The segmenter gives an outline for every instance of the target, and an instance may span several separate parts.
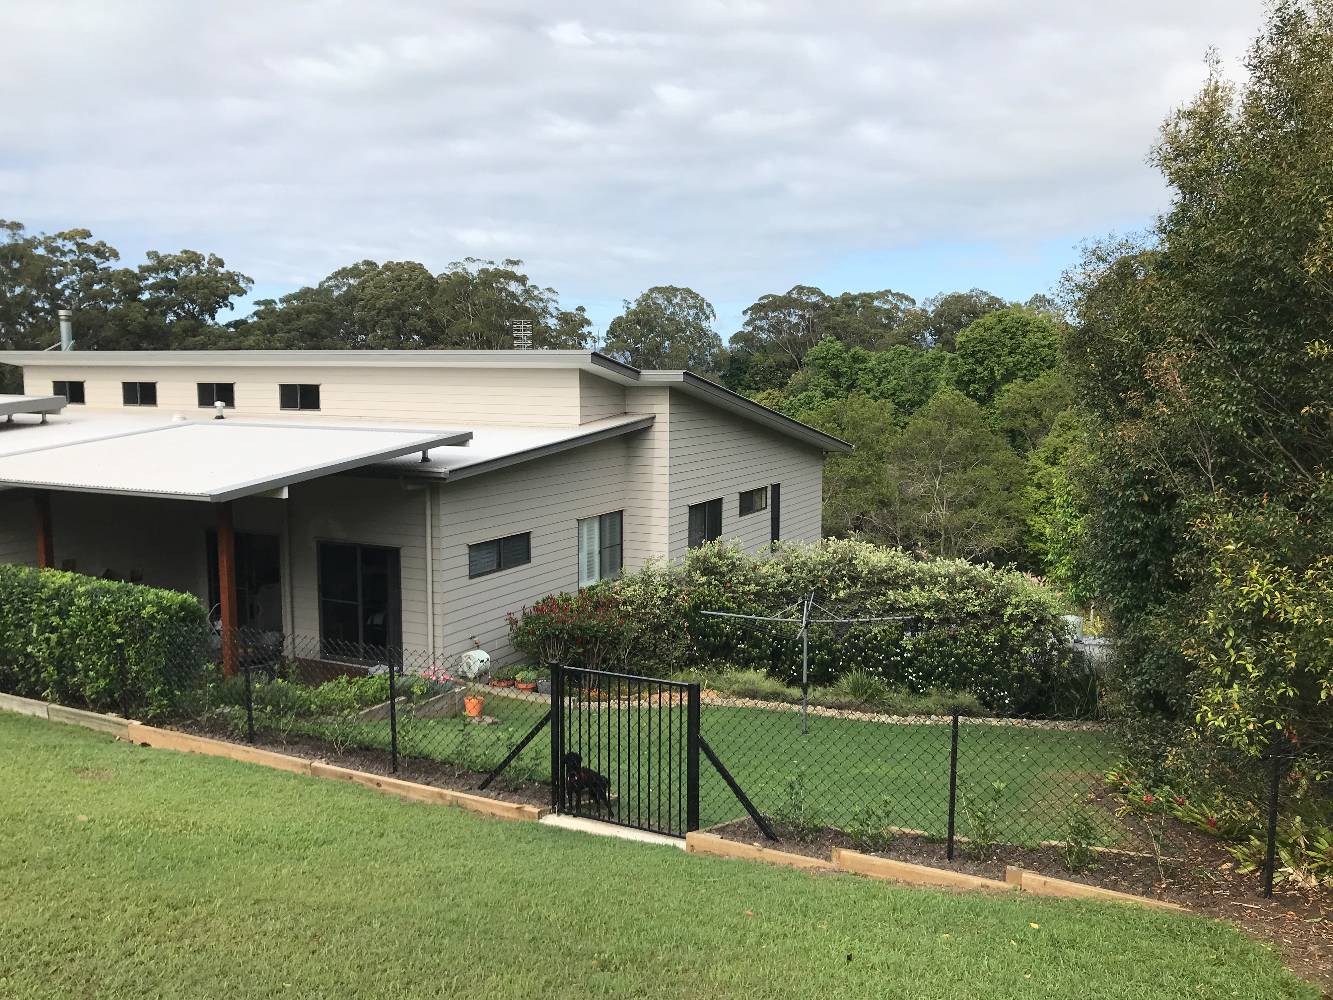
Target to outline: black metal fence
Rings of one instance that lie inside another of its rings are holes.
[[[556,775],[554,801],[559,811],[677,837],[699,828],[699,757],[700,685],[610,672],[552,665],[552,774]]]
[[[813,698],[807,706],[779,692],[738,694],[704,678],[676,681],[566,666],[474,673],[465,660],[416,650],[331,643],[317,638],[239,630],[228,649],[219,636],[202,654],[197,636],[185,637],[151,677],[128,661],[82,702],[68,703],[422,781],[557,805],[562,811],[678,836],[697,828],[737,838],[851,846],[926,861],[1028,861],[1042,853],[1063,858],[1121,855],[1152,859],[1160,871],[1207,836],[1260,888],[1313,866],[1329,876],[1333,855],[1318,834],[1333,817],[1330,794],[1333,748],[1317,739],[1282,737],[1265,747],[1218,747],[1188,732],[1140,729],[1133,732],[1096,720],[987,718],[940,702],[915,713],[875,698]]]

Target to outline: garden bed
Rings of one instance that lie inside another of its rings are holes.
[[[769,842],[749,818],[711,827],[709,832],[734,841],[827,859],[834,848],[846,848],[888,858],[1002,880],[1009,865],[1050,876],[1174,903],[1201,914],[1231,921],[1279,950],[1289,968],[1333,993],[1333,892],[1278,885],[1271,901],[1262,897],[1259,873],[1239,873],[1234,859],[1218,839],[1172,820],[1166,833],[1170,849],[1160,868],[1151,852],[1095,850],[1094,868],[1070,873],[1057,846],[1029,847],[996,844],[979,850],[964,842],[957,845],[953,862],[946,860],[946,844],[939,839],[909,833],[895,835],[890,843],[873,851],[841,830],[830,828],[804,832],[777,824],[778,843]]]

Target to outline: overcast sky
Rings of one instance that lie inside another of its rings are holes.
[[[437,271],[462,256],[523,258],[530,274],[605,325],[625,299],[654,284],[691,285],[716,303],[724,337],[735,331],[741,309],[759,295],[804,281],[831,290],[894,288],[918,296],[977,285],[1016,299],[1052,287],[1084,238],[1143,227],[1167,198],[1144,157],[1165,114],[1199,89],[1207,46],[1216,46],[1234,73],[1263,16],[1261,0],[1026,0],[887,0],[881,3],[670,2],[661,4],[512,2],[118,3],[1,0],[0,215],[46,231],[86,225],[134,262],[145,249],[209,249],[257,280],[256,294],[280,294],[358,259],[416,259]]]

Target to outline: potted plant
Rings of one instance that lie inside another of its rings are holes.
[[[484,704],[484,696],[478,691],[472,691],[464,694],[464,708],[466,717],[473,719],[478,719],[482,717],[482,712]]]
[[[517,689],[523,691],[536,691],[538,686],[539,675],[536,670],[524,669],[515,673],[514,678],[514,683]]]
[[[509,666],[498,668],[492,672],[491,679],[491,685],[498,688],[507,688],[513,686],[515,682],[515,668]]]

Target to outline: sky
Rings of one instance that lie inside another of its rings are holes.
[[[585,305],[599,330],[645,287],[688,284],[714,302],[724,339],[738,328],[745,305],[802,282],[832,292],[892,288],[917,297],[978,286],[1015,300],[1052,289],[1085,240],[1144,228],[1170,202],[1147,156],[1163,118],[1200,88],[1210,45],[1233,77],[1263,20],[1262,0],[1120,0],[1113,4],[1048,0],[888,0],[878,3],[675,0],[669,4],[510,2],[242,2],[222,4],[1,0],[0,215],[42,232],[85,226],[135,264],[145,249],[213,251],[256,281],[250,298],[280,295],[360,258],[419,260],[436,272],[462,257],[521,258],[534,281],[557,288],[564,306]]]

